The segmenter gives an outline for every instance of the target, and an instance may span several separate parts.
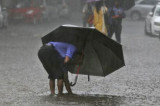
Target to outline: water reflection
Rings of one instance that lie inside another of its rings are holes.
[[[49,95],[41,95],[41,102],[48,102],[52,104],[57,104],[57,106],[78,106],[76,105],[81,106],[119,106],[124,105],[123,100],[124,102],[125,97],[115,96],[108,95],[94,94],[76,94],[72,95],[64,94],[63,96],[55,95],[54,96],[47,94]]]

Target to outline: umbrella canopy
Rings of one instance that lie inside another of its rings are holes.
[[[105,2],[105,3],[108,7],[112,7],[113,6],[115,1],[119,1],[121,7],[125,9],[123,10],[128,10],[134,6],[135,4],[135,0],[87,0],[87,2],[96,2],[101,1]]]
[[[42,42],[43,44],[47,43],[51,41],[61,42],[65,42],[70,43],[76,46],[77,48],[77,52],[74,57],[69,66],[69,71],[72,73],[76,73],[77,71],[77,67],[79,66],[77,62],[79,59],[75,57],[79,57],[79,53],[82,53],[82,50],[84,55],[83,59],[79,73],[80,74],[88,75],[101,76],[105,76],[124,66],[124,60],[123,55],[122,46],[118,43],[102,34],[102,33],[95,29],[89,28],[85,28],[70,26],[60,26],[53,31],[46,35],[47,36],[42,37]]]
[[[107,6],[112,7],[113,6],[115,1],[119,1],[121,7],[125,9],[123,10],[128,10],[134,6],[135,4],[135,0],[105,0],[106,5],[109,5]]]

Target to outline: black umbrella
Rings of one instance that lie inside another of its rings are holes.
[[[108,7],[112,7],[113,6],[115,1],[119,1],[120,5],[120,7],[124,8],[124,10],[128,10],[134,6],[135,4],[135,0],[104,0],[106,4]]]
[[[72,61],[69,64],[69,71],[72,73],[76,73],[80,63],[80,65],[79,72],[77,73],[82,74],[87,75],[102,76],[106,77],[105,76],[124,66],[125,65],[124,60],[122,48],[122,46],[118,43],[111,39],[107,37],[103,34],[97,30],[92,28],[86,28],[70,26],[60,26],[53,31],[46,35],[47,36],[42,37],[42,42],[43,44],[47,43],[51,41],[61,42],[65,42],[70,43],[76,46],[77,48],[77,52],[74,57]],[[83,57],[83,58],[80,57],[84,56]],[[81,60],[82,58],[82,62]]]
[[[135,6],[135,0],[120,0],[122,7],[126,10],[128,10],[134,6]]]
[[[124,8],[124,10],[128,10],[134,6],[135,4],[135,0],[87,0],[87,2],[102,2],[103,1],[107,6],[108,7],[113,7],[115,1],[119,1],[120,5],[120,7]]]

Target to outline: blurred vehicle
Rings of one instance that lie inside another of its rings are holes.
[[[133,20],[139,20],[146,17],[147,15],[156,4],[157,4],[158,0],[135,0],[136,2],[135,1],[135,6],[126,12],[127,16],[131,18]]]
[[[57,6],[58,12],[58,16],[61,17],[68,17],[69,15],[70,14],[72,13],[69,13],[69,8],[65,1],[66,0],[60,0],[62,1],[59,0]]]
[[[7,9],[6,8],[2,8],[0,5],[0,28],[7,28],[8,26],[8,16]]]
[[[45,19],[46,18],[50,20],[55,19],[61,17],[65,17],[65,18],[69,16],[69,8],[65,1],[66,0],[43,0],[42,5],[42,7],[44,7],[43,15]]]
[[[42,19],[42,14],[43,8],[41,8],[40,4],[38,4],[33,0],[22,0],[24,1],[19,0],[19,1],[15,3],[9,11],[9,17],[13,20],[25,20],[27,22],[32,22],[33,24],[37,24],[36,23],[41,21]]]
[[[145,22],[145,33],[147,34],[156,35],[160,35],[160,3],[158,3],[147,16]]]

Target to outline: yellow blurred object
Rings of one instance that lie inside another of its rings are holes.
[[[107,26],[106,28],[104,17],[104,13],[107,13],[108,11],[107,7],[103,7],[105,6],[101,7],[101,8],[100,10],[98,14],[96,8],[94,8],[94,21],[93,22],[96,29],[106,35],[108,35]]]

